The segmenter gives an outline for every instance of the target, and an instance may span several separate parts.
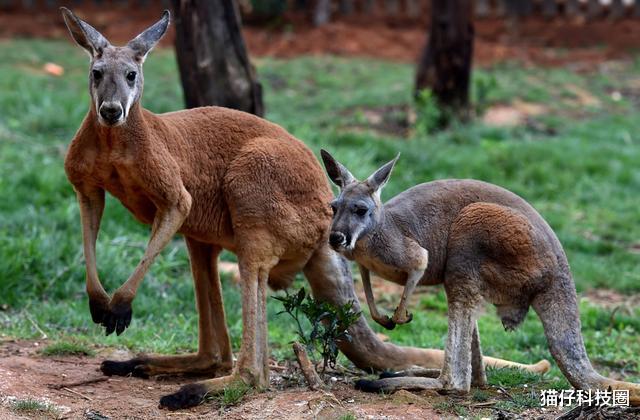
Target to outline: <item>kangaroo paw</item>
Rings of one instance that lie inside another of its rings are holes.
[[[93,322],[97,324],[102,324],[102,323],[106,316],[109,312],[109,301],[100,299],[93,299],[89,298],[89,307]]]
[[[407,311],[405,309],[404,314],[402,314],[398,311],[399,307],[394,313],[392,318],[390,319],[396,324],[404,324],[408,323],[412,321],[413,315]]]
[[[175,410],[187,408],[199,405],[203,402],[205,397],[207,394],[207,390],[204,385],[196,383],[192,383],[183,386],[175,393],[164,396],[160,399],[160,408],[165,408],[171,410]]]
[[[101,363],[100,369],[105,376],[126,376],[130,375],[135,377],[148,378],[149,376],[144,373],[144,361],[140,357],[125,361],[116,361],[106,360]]]
[[[105,331],[107,336],[115,331],[117,335],[120,335],[130,324],[132,316],[132,311],[131,304],[127,302],[128,303],[122,303],[112,306],[106,314],[104,314],[101,324],[105,327]]]
[[[382,316],[378,317],[373,317],[374,321],[375,321],[386,329],[388,330],[392,330],[395,328],[396,324],[389,316]]]

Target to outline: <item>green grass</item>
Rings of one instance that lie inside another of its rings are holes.
[[[564,69],[543,69],[506,64],[474,72],[474,97],[482,99],[482,106],[518,101],[535,102],[548,108],[547,114],[534,118],[535,124],[510,128],[494,128],[478,122],[426,136],[411,131],[403,138],[376,129],[367,118],[368,111],[387,112],[401,119],[411,100],[413,66],[372,60],[318,57],[289,60],[259,59],[258,72],[263,83],[268,118],[284,126],[318,153],[323,146],[362,178],[400,151],[401,157],[383,194],[384,200],[417,183],[443,178],[477,178],[509,188],[531,202],[554,228],[567,252],[579,292],[602,286],[625,293],[640,292],[640,256],[637,251],[640,235],[640,133],[638,102],[632,88],[640,62],[608,72],[576,74]],[[0,308],[0,336],[39,337],[44,332],[55,341],[73,337],[81,342],[165,353],[194,351],[197,341],[197,323],[187,253],[180,238],[169,244],[152,266],[133,305],[134,313],[131,327],[121,336],[104,337],[103,329],[91,323],[84,286],[84,274],[78,206],[63,170],[63,153],[88,108],[86,55],[70,42],[32,41],[0,41],[0,198]],[[602,372],[623,371],[630,380],[640,381],[640,310],[614,312],[581,301],[583,330],[589,354]],[[111,292],[128,277],[144,252],[150,229],[136,222],[117,200],[108,197],[97,248],[100,277]],[[539,320],[531,312],[519,330],[506,334],[490,306],[479,322],[485,354],[525,362],[551,359]],[[375,328],[400,344],[443,348],[446,334],[446,300],[441,289],[435,288],[413,309],[414,322],[390,332]],[[145,64],[144,106],[157,113],[183,108],[177,70],[171,50],[154,51]],[[275,315],[282,308],[269,298],[269,337],[272,354],[278,358],[291,357],[289,342],[295,337],[288,318]],[[241,327],[239,288],[223,276],[223,290],[228,323],[234,349],[239,350]],[[40,70],[49,60],[65,66],[65,75],[56,79]],[[600,105],[579,106],[573,86],[589,92]],[[543,379],[553,386],[567,386],[556,367]],[[624,92],[620,101],[611,98],[614,91]]]
[[[434,405],[434,409],[439,411],[451,413],[463,418],[468,416],[468,411],[466,407],[460,404],[455,401],[445,401],[439,402]]]
[[[10,405],[11,409],[16,413],[20,415],[26,415],[33,418],[58,418],[60,413],[57,409],[49,404],[33,399],[20,399],[13,401]]]
[[[65,340],[52,343],[43,348],[39,353],[45,356],[67,356],[71,355],[80,356],[88,356],[93,357],[97,353],[88,344],[80,342],[76,340]]]
[[[225,408],[233,406],[238,404],[247,394],[251,389],[248,385],[241,381],[228,385],[224,388],[223,392],[218,398],[221,408]]]

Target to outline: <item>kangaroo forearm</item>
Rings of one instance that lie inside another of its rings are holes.
[[[370,275],[369,271],[364,266],[360,265],[359,268],[360,272],[366,299],[372,317],[376,318],[380,317],[380,315],[376,305],[372,290],[370,279]]]
[[[99,280],[97,269],[97,265],[95,247],[103,211],[104,207],[104,191],[99,189],[93,189],[90,191],[82,191],[77,189],[77,197],[80,209],[83,235],[83,249],[85,258],[86,270],[86,286],[88,294],[93,298],[103,298],[107,295]]]
[[[365,318],[362,314],[357,322],[349,328],[349,332],[352,337],[350,341],[339,342],[339,348],[357,367],[367,370],[393,370],[404,369],[415,365],[427,368],[441,368],[443,358],[443,351],[399,346],[383,342],[370,327]],[[325,247],[318,251],[305,269],[305,274],[311,287],[313,295],[316,299],[328,302],[336,306],[341,306],[349,302],[354,302],[354,311],[361,311],[360,303],[356,295],[348,262],[342,257]]]
[[[157,214],[153,224],[151,236],[146,250],[141,260],[132,274],[129,278],[116,292],[114,298],[130,301],[135,295],[137,290],[150,266],[158,255],[170,241],[174,235],[181,227],[187,215],[180,206],[174,206],[167,210]]]

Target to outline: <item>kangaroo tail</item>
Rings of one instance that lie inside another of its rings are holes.
[[[581,333],[581,325],[579,317],[576,292],[569,270],[568,264],[564,263],[561,269],[561,274],[552,279],[549,287],[543,292],[536,296],[532,304],[533,307],[542,321],[546,337],[548,341],[551,354],[558,364],[559,368],[572,385],[578,389],[629,390],[629,401],[631,405],[640,405],[640,384],[613,380],[602,376],[596,372],[588,358]]]

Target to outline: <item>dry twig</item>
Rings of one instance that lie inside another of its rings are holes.
[[[48,387],[54,389],[63,389],[72,387],[85,385],[90,384],[107,381],[110,378],[106,377],[96,377],[94,378],[70,383],[56,384],[49,384]]]
[[[324,388],[324,385],[322,381],[310,361],[304,346],[297,342],[293,342],[293,349],[303,374],[311,390],[318,390]]]

